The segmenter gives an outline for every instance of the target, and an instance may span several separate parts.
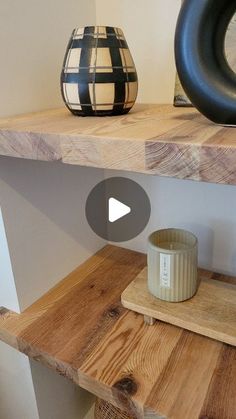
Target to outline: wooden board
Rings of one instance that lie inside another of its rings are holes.
[[[172,303],[160,300],[151,295],[147,286],[147,268],[145,267],[143,271],[128,286],[122,294],[121,300],[124,307],[125,307],[150,318],[157,319],[223,342],[236,346],[236,285],[221,281],[204,278],[201,279],[200,285],[197,293],[193,298],[181,303]]]
[[[102,168],[131,171],[185,179],[227,184],[236,184],[236,129],[219,126],[207,120],[194,109],[175,108],[171,105],[136,105],[129,114],[115,117],[75,117],[65,108],[24,115],[0,120],[0,155],[39,160],[52,161],[59,160],[63,163]]]
[[[162,322],[157,322],[151,327],[144,323],[143,316],[126,309],[121,305],[120,296],[129,283],[134,280],[146,265],[146,255],[113,246],[106,246],[62,281],[58,285],[20,314],[13,313],[5,309],[0,309],[0,338],[4,341],[30,357],[54,369],[87,390],[121,408],[134,414],[137,419],[146,418],[194,419],[198,418],[231,419],[236,418],[236,351],[233,347]],[[209,279],[226,280],[230,283],[235,283],[235,279],[201,271],[201,275]]]

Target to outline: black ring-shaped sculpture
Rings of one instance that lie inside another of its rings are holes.
[[[228,26],[236,10],[236,0],[185,0],[181,9],[177,24],[175,39],[175,54],[177,70],[181,83],[187,95],[195,107],[204,115],[215,123],[226,125],[236,125],[236,75],[229,65],[225,55],[225,38]]]

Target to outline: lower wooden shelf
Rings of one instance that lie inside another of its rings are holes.
[[[143,323],[143,316],[123,308],[119,299],[124,290],[146,266],[146,256],[136,252],[112,246],[106,246],[62,281],[58,285],[20,314],[13,313],[4,308],[0,309],[0,339],[32,358],[52,368],[94,394],[120,408],[133,414],[138,418],[159,418],[186,419],[204,418],[225,419],[236,418],[236,405],[235,401],[236,389],[236,348],[165,323],[158,321],[151,327]],[[231,283],[236,283],[236,279],[213,274],[206,271],[200,271],[201,275],[209,279],[225,280]]]
[[[202,277],[196,296],[186,301],[179,303],[174,303],[163,301],[154,297],[149,293],[147,285],[147,268],[145,267],[141,273],[131,282],[122,294],[122,302],[123,306],[138,313],[143,314],[146,322],[152,325],[154,324],[153,320],[155,319],[163,321],[220,341],[236,346],[236,285],[227,283],[227,281],[217,281]]]

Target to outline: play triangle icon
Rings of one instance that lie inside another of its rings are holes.
[[[108,216],[109,222],[113,223],[131,212],[131,208],[120,201],[112,197],[109,199]]]

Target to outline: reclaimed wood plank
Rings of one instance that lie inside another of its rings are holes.
[[[210,384],[204,404],[199,418],[232,419],[236,417],[236,405],[235,401],[236,395],[236,353],[235,348],[226,345],[221,349],[221,353],[213,375]]]
[[[81,377],[80,381],[80,385],[85,388],[90,388],[90,380],[93,379],[91,391],[95,392],[98,382],[102,384],[105,391],[103,397],[107,400],[118,407],[122,405],[123,409],[136,413],[138,417],[142,417],[145,401],[151,393],[156,381],[166,364],[171,353],[177,344],[183,330],[159,322],[152,327],[145,325],[142,317],[132,312],[127,312],[119,321],[116,326],[110,331],[88,358],[81,367],[80,373]]]
[[[192,108],[176,108],[171,105],[144,105],[136,104],[129,114],[116,117],[75,117],[65,108],[46,111],[9,118],[0,119],[0,155],[38,160],[51,161],[59,160],[65,163],[92,167],[132,171],[141,173],[225,184],[236,184],[236,169],[234,164],[236,157],[236,137],[234,128],[218,126],[205,118]]]
[[[165,418],[181,419],[185,418],[192,419],[198,418],[207,393],[211,378],[215,370],[220,353],[223,344],[212,340],[183,331],[182,335],[167,362],[161,374],[158,378],[145,404],[150,409],[161,413]]]

